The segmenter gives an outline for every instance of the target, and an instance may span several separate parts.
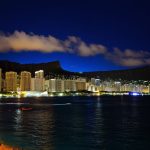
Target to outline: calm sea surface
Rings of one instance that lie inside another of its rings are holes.
[[[102,97],[63,97],[41,98],[12,99],[0,99],[0,143],[6,143],[6,144],[21,148],[24,150],[150,150],[150,96],[140,96],[136,97],[122,96],[104,96]],[[32,108],[32,110],[20,110],[20,108]]]

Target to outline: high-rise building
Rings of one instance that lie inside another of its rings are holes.
[[[31,91],[35,91],[35,78],[31,78],[31,82],[30,89]]]
[[[10,71],[12,72],[6,72],[5,77],[6,87],[6,91],[16,91],[17,89],[17,74],[18,73],[14,72]]]
[[[44,85],[44,87],[45,91],[50,92],[50,80],[45,80]]]
[[[36,71],[35,74],[35,78],[44,78],[44,71],[42,70],[38,70],[40,71]]]
[[[76,80],[76,91],[82,91],[86,90],[86,79],[82,78],[80,78]]]
[[[96,86],[100,86],[100,79],[95,79],[95,84]]]
[[[35,87],[34,91],[39,91],[40,92],[44,91],[45,87],[44,89],[44,85],[45,79],[43,78],[35,78],[34,81],[34,89]]]
[[[64,84],[65,80],[59,79],[48,79],[50,80],[46,80],[45,83],[45,90],[49,92],[64,92],[65,91],[64,86]]]
[[[31,88],[30,86],[31,91],[33,91],[42,92],[46,90],[48,91],[47,88],[48,90],[48,85],[46,89],[46,83],[45,79],[33,78],[31,78]]]
[[[58,79],[56,81],[56,92],[64,92],[64,80]]]
[[[115,81],[113,85],[114,89],[114,91],[121,91],[121,82],[119,81]]]
[[[50,79],[49,82],[50,87],[49,85],[49,91],[52,92],[56,92],[56,79]]]
[[[100,86],[100,79],[92,78],[91,79],[91,84],[98,86]]]
[[[45,90],[49,92],[64,92],[65,91],[64,86],[64,80],[58,79],[49,79],[51,80],[46,80],[45,83]]]
[[[45,90],[45,86],[44,83],[45,85],[44,81],[45,83],[44,75],[44,71],[42,70],[38,70],[40,71],[36,71],[35,74],[35,78],[32,78],[31,81],[31,90],[33,91],[37,91],[41,92]]]
[[[31,73],[26,71],[22,71],[21,74],[20,85],[21,91],[30,91],[31,83]]]
[[[86,90],[86,82],[78,81],[76,83],[76,91],[82,91]]]
[[[2,71],[0,67],[0,91],[1,93],[2,85]]]
[[[75,80],[64,80],[64,90],[68,92],[71,91],[76,91],[76,87]]]
[[[91,84],[95,85],[95,78],[91,78]]]

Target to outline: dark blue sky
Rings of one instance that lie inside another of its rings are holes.
[[[111,52],[114,47],[118,47],[122,50],[128,49],[132,49],[136,51],[144,50],[148,51],[150,50],[150,46],[149,42],[150,38],[150,8],[149,10],[150,2],[148,1],[127,0],[123,1],[117,0],[107,0],[103,1],[99,0],[29,0],[31,1],[25,0],[0,0],[0,31],[5,34],[12,33],[16,30],[21,31],[28,33],[32,32],[35,34],[47,36],[47,35],[51,35],[59,39],[65,40],[67,36],[72,35],[79,37],[85,42],[89,43],[104,44]],[[61,63],[63,68],[72,71],[83,71],[106,70],[122,69],[129,68],[115,63],[105,58],[101,55],[97,55],[93,56],[83,57],[76,54],[60,53],[55,52],[55,53],[27,52],[4,52],[0,54],[0,60],[5,59],[19,62],[24,63],[31,63],[46,62],[55,60],[59,60]]]

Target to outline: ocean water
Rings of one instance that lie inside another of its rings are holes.
[[[38,98],[14,99],[0,99],[0,143],[4,143],[25,150],[150,150],[150,96],[102,96],[100,97],[60,97]],[[32,110],[21,110],[21,108],[32,108]]]

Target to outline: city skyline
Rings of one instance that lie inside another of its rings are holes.
[[[122,2],[118,1],[86,1],[87,2],[77,0],[71,2],[67,0],[61,1],[57,0],[53,1],[44,0],[46,1],[22,1],[14,0],[13,2],[7,1],[0,1],[0,16],[1,20],[0,29],[1,32],[0,37],[0,60],[8,60],[25,64],[30,63],[34,63],[49,62],[57,60],[61,62],[63,68],[70,71],[82,72],[86,71],[113,70],[135,68],[150,64],[150,54],[149,38],[150,28],[149,30],[150,21],[148,17],[150,13],[148,6],[149,6],[149,2],[144,3],[140,3],[134,0]]]
[[[1,76],[0,77],[0,84],[1,86],[0,91],[2,94],[0,95],[1,97],[5,96],[10,97],[14,96],[18,97],[22,96],[23,97],[27,97],[38,96],[36,97],[45,96],[65,96],[69,94],[73,94],[74,96],[78,96],[80,92],[80,94],[84,95],[93,93],[97,94],[97,96],[105,94],[118,95],[127,95],[131,93],[136,95],[143,94],[149,94],[150,92],[150,84],[149,80],[137,80],[128,81],[119,79],[113,80],[115,79],[111,79],[91,78],[77,76],[73,76],[69,77],[62,75],[53,77],[49,76],[44,76],[44,70],[38,70],[34,72],[34,76],[31,76],[31,72],[25,71],[21,71],[18,75],[17,72],[11,71],[9,71],[5,72],[5,78]],[[1,67],[0,69],[0,75],[1,73]]]

